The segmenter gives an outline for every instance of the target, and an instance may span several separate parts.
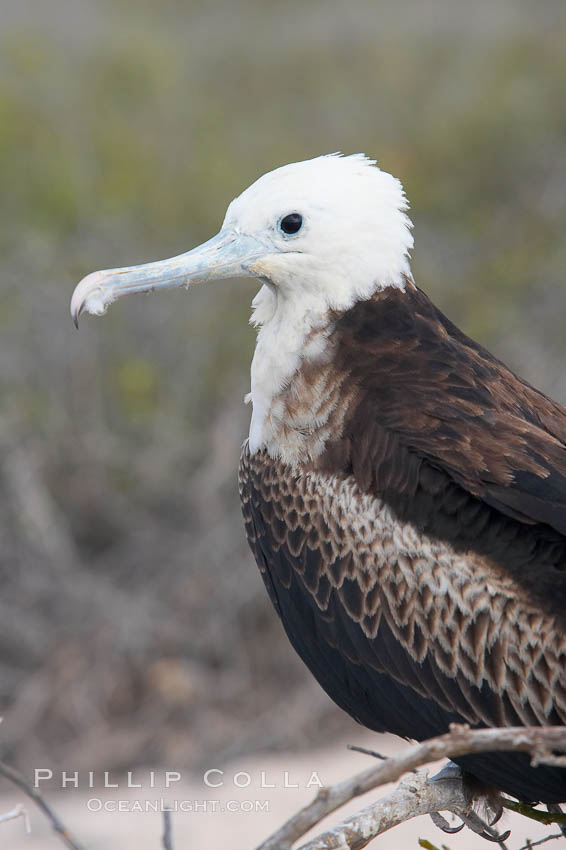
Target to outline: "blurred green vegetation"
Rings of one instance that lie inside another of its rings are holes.
[[[74,283],[95,268],[142,262],[184,251],[217,231],[229,201],[260,174],[283,163],[332,151],[365,151],[404,181],[415,225],[414,277],[450,317],[534,382],[565,401],[566,221],[566,13],[562,2],[412,2],[286,3],[75,0],[29,5],[15,2],[0,5],[0,357],[0,435],[6,459],[0,514],[7,586],[0,635],[0,697],[7,711],[3,739],[23,759],[40,751],[64,760],[67,744],[79,762],[94,754],[76,747],[88,732],[60,697],[69,645],[78,656],[77,669],[96,668],[97,719],[119,764],[135,758],[165,758],[172,748],[188,760],[207,746],[229,747],[244,718],[266,717],[264,725],[241,734],[240,747],[315,741],[324,699],[300,735],[295,714],[276,728],[268,719],[283,682],[289,694],[309,687],[271,615],[240,530],[234,472],[249,413],[242,406],[255,338],[247,323],[254,284],[239,281],[117,304],[103,321],[84,320],[77,335],[67,314]],[[181,713],[145,672],[164,655],[191,664],[198,701]],[[34,734],[14,721],[22,681],[33,686],[34,711],[23,715]],[[117,716],[148,731],[134,740],[116,737]],[[218,719],[204,735],[197,705],[203,705]],[[84,687],[75,701],[78,706],[95,699]],[[25,650],[1,653],[18,638]],[[212,670],[214,687],[198,689]]]

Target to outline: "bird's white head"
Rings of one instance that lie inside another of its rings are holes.
[[[254,404],[249,443],[253,452],[266,445],[269,451],[291,458],[292,449],[284,450],[277,435],[277,397],[304,360],[320,358],[325,351],[330,311],[343,311],[387,287],[404,288],[409,272],[408,256],[413,243],[405,195],[399,181],[376,166],[375,162],[360,154],[351,156],[328,155],[282,167],[261,177],[230,204],[220,233],[199,247],[171,259],[143,265],[96,272],[81,280],[72,297],[71,312],[76,324],[82,311],[101,315],[113,301],[124,295],[190,285],[194,282],[220,278],[249,276],[258,278],[263,284],[254,300],[252,322],[260,328],[251,371],[251,399]]]
[[[269,292],[255,302],[255,320],[260,324],[264,322],[263,310],[276,307],[276,301],[289,300],[297,307],[318,312],[330,309],[341,310],[387,286],[404,288],[405,276],[409,273],[408,254],[412,246],[411,224],[405,212],[408,205],[400,182],[363,155],[342,156],[329,155],[287,165],[262,176],[229,205],[223,227],[259,237],[267,251],[250,266],[250,272],[266,282]]]
[[[262,324],[279,302],[294,301],[294,313],[346,309],[356,301],[368,297],[378,289],[390,286],[402,288],[409,270],[408,255],[412,246],[411,223],[406,214],[408,205],[400,182],[362,154],[349,156],[329,155],[284,166],[261,177],[229,205],[220,234],[199,247],[172,259],[144,265],[96,272],[86,277],[76,288],[71,307],[74,320],[84,311],[101,315],[116,298],[138,292],[183,286],[214,278],[249,276],[259,278],[268,288],[255,303],[257,323]]]

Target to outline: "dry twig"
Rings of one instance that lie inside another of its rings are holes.
[[[551,841],[559,839],[563,837],[562,833],[554,833],[540,839],[532,841],[528,840],[527,844],[523,845],[519,850],[530,850],[535,847]]]
[[[162,842],[163,850],[173,850],[172,833],[172,826],[171,813],[166,808],[163,812],[163,829]]]
[[[390,758],[340,783],[321,789],[313,801],[298,812],[277,831],[259,846],[257,850],[287,850],[325,817],[352,799],[384,784],[397,781],[406,773],[441,758],[450,758],[473,753],[502,751],[529,752],[535,764],[555,763],[554,750],[566,751],[566,727],[514,727],[471,730],[467,725],[452,724],[449,733],[412,746],[402,754]],[[436,810],[462,812],[462,798],[453,802],[454,808],[444,805],[441,795],[447,791],[437,790],[438,797]],[[347,829],[355,829],[353,822],[359,816],[362,820],[361,829],[368,818],[367,809],[350,819]],[[369,807],[375,817],[382,801]],[[305,846],[311,849],[320,845],[310,843]],[[384,799],[384,804],[390,806],[390,796]],[[385,828],[389,829],[399,821],[395,821]],[[361,847],[366,845],[358,843],[350,846]],[[379,833],[368,835],[368,841]],[[440,781],[437,788],[442,789]],[[328,847],[337,846],[331,843]]]
[[[58,816],[51,807],[45,800],[38,790],[33,787],[20,773],[13,768],[0,761],[0,774],[17,786],[30,798],[34,801],[47,818],[53,829],[59,836],[65,845],[71,850],[81,850],[80,846],[72,837],[69,831],[64,825]]]
[[[24,819],[25,828],[28,833],[31,831],[28,813],[24,806],[22,804],[18,804],[11,810],[4,813],[0,813],[0,823],[1,823],[21,817]]]
[[[71,850],[82,850],[81,846],[75,841],[56,813],[37,790],[17,771],[0,760],[0,774],[17,786],[30,798],[34,801],[50,822],[53,829],[59,836],[64,844]],[[163,810],[163,824],[162,847],[166,850],[173,850],[171,818],[169,810]],[[23,816],[27,832],[31,832],[28,814],[25,808],[20,803],[11,811],[0,815],[0,823]]]
[[[377,836],[399,824],[418,816],[432,813],[439,810],[450,811],[456,814],[465,815],[469,808],[469,801],[465,792],[462,781],[452,778],[437,783],[429,781],[426,771],[420,771],[416,774],[405,778],[392,793],[387,795],[301,846],[300,850],[329,850],[329,848],[354,848],[360,850]]]

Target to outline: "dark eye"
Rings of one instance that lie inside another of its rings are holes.
[[[280,223],[280,228],[284,233],[289,235],[297,233],[301,229],[303,222],[303,218],[301,214],[297,213],[292,213],[285,216]]]

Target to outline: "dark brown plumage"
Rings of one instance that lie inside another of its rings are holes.
[[[331,697],[367,728],[420,739],[446,731],[450,722],[466,721],[474,725],[566,724],[566,410],[520,379],[451,324],[408,279],[405,291],[387,288],[343,313],[330,316],[325,356],[305,363],[279,395],[289,423],[301,407],[319,410],[317,421],[327,436],[323,453],[294,468],[262,451],[252,454],[244,447],[240,468],[241,497],[248,538],[273,603],[296,650]],[[524,800],[566,801],[566,770],[549,767],[531,768],[527,756],[490,754],[457,760],[475,775]],[[301,435],[307,445],[318,440],[317,427]],[[322,415],[320,398],[332,399]]]

